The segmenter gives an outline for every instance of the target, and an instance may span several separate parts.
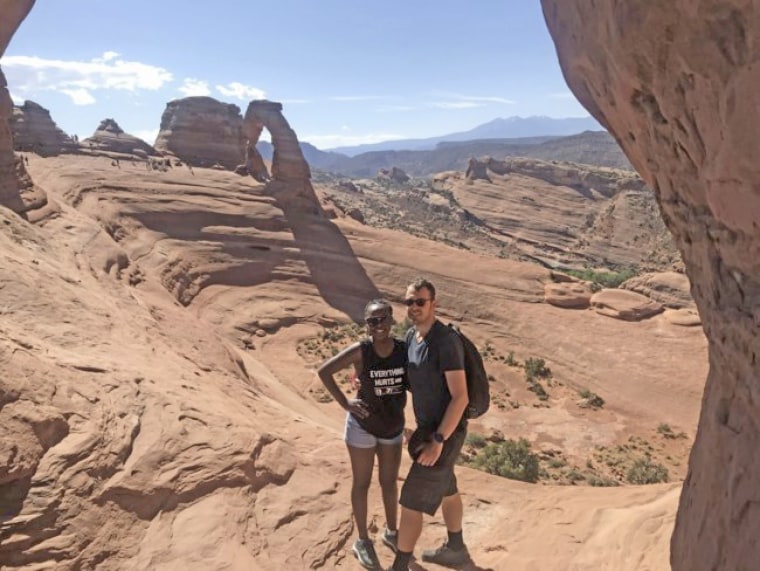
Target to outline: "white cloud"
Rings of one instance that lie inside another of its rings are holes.
[[[359,135],[338,134],[316,135],[306,135],[298,138],[302,141],[310,143],[318,148],[323,149],[344,146],[352,146],[364,144],[378,143],[389,140],[402,139],[406,138],[406,135],[386,133],[369,133],[371,134]]]
[[[24,98],[22,97],[17,96],[14,92],[10,91],[10,96],[12,101],[14,105],[21,106],[24,102]]]
[[[173,79],[172,74],[164,68],[138,62],[120,59],[116,52],[108,51],[101,56],[88,61],[79,61],[48,59],[32,56],[7,56],[2,59],[1,63],[9,85],[13,85],[14,91],[26,95],[33,95],[42,91],[56,91],[68,95],[74,103],[80,105],[93,103],[95,99],[94,90],[123,90],[133,92],[144,90],[158,90]]]
[[[72,101],[75,105],[83,106],[90,105],[96,102],[95,98],[91,94],[90,92],[83,88],[78,88],[76,89],[61,89],[60,91],[70,97]]]
[[[138,130],[131,134],[141,139],[151,145],[153,145],[156,139],[159,132],[158,128],[154,129],[144,130]]]
[[[483,107],[485,104],[472,101],[452,101],[448,102],[437,102],[431,103],[432,108],[433,107],[444,109],[463,109],[470,108]]]
[[[120,55],[118,52],[112,51],[106,51],[108,52],[104,52],[102,56],[98,58],[93,59],[93,61],[100,62],[106,62],[112,60],[116,58]]]
[[[193,78],[185,78],[182,85],[178,90],[187,97],[196,96],[209,96],[211,93],[207,82]]]
[[[438,91],[431,94],[435,97],[442,99],[452,100],[471,103],[476,103],[481,105],[493,103],[498,104],[514,104],[515,101],[504,97],[498,96],[465,95],[465,94]],[[475,105],[471,105],[467,106],[449,106],[445,108],[459,108],[472,107]]]
[[[216,88],[222,95],[235,98],[244,101],[248,101],[254,99],[265,99],[266,95],[264,91],[256,87],[244,85],[238,82],[232,82],[225,85],[217,85]]]

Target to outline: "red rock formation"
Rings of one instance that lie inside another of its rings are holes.
[[[710,569],[755,569],[760,558],[760,499],[760,454],[760,389],[758,373],[760,313],[760,166],[756,143],[760,122],[760,109],[756,101],[760,69],[755,63],[760,32],[760,12],[754,3],[743,0],[718,0],[654,2],[542,0],[544,13],[558,51],[560,63],[570,87],[588,111],[614,134],[632,163],[655,192],[665,220],[683,257],[708,340],[710,364],[699,425],[681,498],[671,548],[671,564],[675,571]]]
[[[238,106],[220,102],[210,97],[188,97],[169,102],[162,116],[159,134],[154,144],[156,150],[171,153],[190,165],[200,167],[211,167],[217,163],[232,171],[245,160],[245,140],[242,133],[242,120]]]
[[[17,179],[17,161],[15,157],[9,121],[12,114],[12,103],[4,74],[0,71],[0,204],[18,212],[24,212],[25,206],[19,191],[19,183]],[[35,0],[0,0],[0,56],[2,57],[13,34],[31,9]],[[19,168],[24,171],[23,163]]]
[[[99,151],[123,153],[128,154],[137,154],[141,156],[143,152],[148,155],[153,155],[157,154],[155,149],[143,140],[124,132],[114,119],[109,118],[102,121],[92,136],[82,141],[82,147]]]
[[[311,184],[311,171],[304,157],[296,134],[282,114],[282,104],[264,100],[250,102],[244,118],[243,129],[248,140],[248,148],[254,148],[264,127],[270,132],[273,149],[271,190],[285,206],[291,205],[309,212],[317,213],[321,211],[318,200]],[[255,151],[255,155],[249,154],[249,160],[259,154]],[[252,169],[252,173],[258,172]]]
[[[15,151],[34,152],[42,156],[53,156],[67,152],[74,152],[78,149],[78,145],[56,125],[47,109],[32,101],[25,101],[23,105],[14,107],[10,122]]]

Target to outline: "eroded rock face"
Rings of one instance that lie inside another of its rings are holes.
[[[19,192],[19,184],[16,173],[17,167],[9,121],[12,114],[12,103],[4,74],[0,71],[0,204],[21,213],[25,208]],[[1,58],[13,35],[34,4],[34,0],[0,0],[0,56]],[[22,164],[20,170],[24,170]]]
[[[52,118],[49,111],[40,105],[32,101],[25,101],[23,105],[14,107],[10,122],[15,151],[35,152],[41,156],[53,156],[67,152],[76,152],[78,145],[68,135],[59,128]]]
[[[245,158],[245,141],[242,131],[242,118],[238,106],[220,102],[210,97],[188,97],[169,102],[162,116],[159,134],[154,144],[156,150],[173,154],[185,162],[198,167],[212,167],[217,163],[230,170],[243,163]]]
[[[760,173],[756,140],[760,119],[756,98],[760,68],[754,64],[760,32],[760,13],[754,4],[743,0],[703,0],[697,9],[691,1],[654,2],[541,0],[567,82],[582,104],[614,134],[627,156],[656,194],[665,220],[682,255],[709,343],[710,365],[699,426],[682,494],[672,544],[671,561],[674,571],[708,569],[751,569],[760,557],[757,530],[760,526],[760,504],[757,497],[760,479],[760,388],[758,373],[760,313],[760,192],[756,186]]]
[[[155,155],[156,151],[153,147],[141,139],[132,135],[125,133],[114,119],[109,118],[102,121],[92,136],[82,141],[83,147],[99,151],[141,155],[144,153],[147,155]]]

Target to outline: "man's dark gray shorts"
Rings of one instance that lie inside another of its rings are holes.
[[[414,462],[403,485],[400,496],[400,503],[403,507],[430,515],[434,515],[444,498],[456,494],[458,490],[454,468],[465,440],[466,428],[458,428],[445,443],[440,458],[434,466],[427,467]]]

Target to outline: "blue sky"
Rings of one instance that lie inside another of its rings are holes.
[[[244,113],[250,100],[262,98],[283,102],[285,116],[300,138],[322,148],[378,142],[391,139],[428,137],[467,130],[498,117],[541,115],[556,117],[575,117],[589,115],[570,93],[561,74],[538,0],[423,1],[301,0],[219,0],[213,3],[166,0],[115,2],[111,0],[39,0],[10,43],[0,63],[15,103],[30,99],[46,107],[63,131],[84,138],[91,135],[103,118],[114,118],[124,130],[153,143],[167,101],[191,95],[207,95],[239,106]]]

